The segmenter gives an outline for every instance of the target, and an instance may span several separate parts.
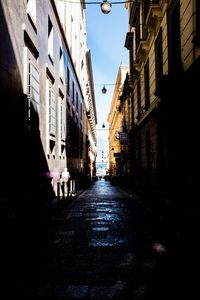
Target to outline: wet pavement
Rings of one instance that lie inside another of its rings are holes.
[[[27,261],[27,275],[25,272],[23,280],[16,277],[16,293],[22,299],[67,299],[71,300],[80,299],[119,299],[133,300],[144,299],[180,299],[185,295],[190,299],[197,286],[196,279],[193,275],[195,262],[192,256],[195,252],[191,247],[191,234],[184,229],[177,215],[166,222],[161,215],[157,218],[143,208],[136,197],[111,184],[107,181],[102,180],[97,182],[70,203],[62,208],[56,215],[52,216],[42,235],[42,243],[36,247],[38,251],[31,253]],[[40,254],[34,257],[36,252]]]

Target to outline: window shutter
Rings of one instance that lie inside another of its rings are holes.
[[[55,94],[52,88],[50,86],[49,93],[49,133],[54,136],[56,135],[56,107]]]
[[[61,140],[65,141],[66,133],[66,117],[64,108],[64,104],[62,100],[61,102]]]
[[[31,61],[29,61],[28,66],[28,96],[29,100],[32,104],[36,112],[37,111],[39,114],[39,106],[40,102],[39,93],[39,72],[35,66],[33,65]]]

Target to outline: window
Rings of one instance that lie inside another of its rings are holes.
[[[196,0],[196,23],[195,21],[196,25],[196,35],[194,39],[194,43],[198,46],[200,45],[200,1],[198,0]]]
[[[75,86],[73,81],[72,84],[72,104],[75,105]]]
[[[27,3],[27,13],[31,19],[31,20],[34,24],[35,26],[36,22],[36,0],[28,0]]]
[[[59,69],[60,73],[60,78],[63,84],[64,80],[64,59],[62,50],[60,47],[60,71]]]
[[[137,84],[137,111],[138,113],[137,118],[139,119],[141,116],[141,86],[140,79],[138,79]]]
[[[76,92],[76,110],[78,113],[79,105],[79,101],[78,92]]]
[[[50,82],[49,80],[49,82],[49,113],[49,134],[53,136],[57,135],[56,134],[56,101],[55,94],[53,90],[53,88]]]
[[[80,118],[82,121],[82,116],[83,114],[82,109],[83,109],[82,105],[82,101],[80,104]]]
[[[155,75],[156,87],[156,91],[159,88],[161,79],[163,74],[163,61],[162,44],[162,28],[160,28],[160,30],[155,42]]]
[[[68,67],[67,70],[67,94],[70,95],[70,72]]]
[[[180,73],[182,71],[181,50],[180,26],[180,0],[175,0],[177,1],[173,1],[168,11],[168,46],[169,66],[169,73],[174,74]],[[173,29],[176,28],[176,30]]]
[[[82,59],[81,61],[81,70],[82,70],[84,65],[84,61]]]
[[[39,56],[39,52],[34,43],[31,39],[30,37],[26,31],[25,29],[24,31],[24,41],[25,45],[35,59],[37,60]]]
[[[59,98],[60,96],[60,120],[61,136],[61,140],[64,141],[65,141],[66,137],[66,115],[64,103],[63,98],[60,94]]]
[[[48,53],[50,60],[51,58],[52,64],[53,62],[54,55],[53,52],[53,48],[54,44],[53,46],[54,33],[53,26],[51,21],[49,17],[48,20]]]
[[[149,79],[150,81],[149,76],[149,61],[148,59],[144,67],[144,76],[145,92],[145,109],[149,108],[150,104],[150,90]]]
[[[141,30],[140,25],[141,27],[140,22],[140,16],[139,13],[136,17],[135,31],[135,35],[136,41],[135,39],[136,47],[136,51],[137,53],[137,49],[138,49],[141,37],[141,33],[140,30],[141,32],[140,28]]]
[[[39,97],[39,72],[37,68],[34,65],[31,60],[29,60],[28,65],[28,91],[29,109],[29,119],[31,118],[30,111],[30,106],[35,112],[39,113],[40,98]]]

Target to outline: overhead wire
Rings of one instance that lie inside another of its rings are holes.
[[[61,1],[70,3],[79,4],[84,4],[88,5],[89,3],[89,5],[102,4],[103,1],[99,2],[100,1],[82,1],[66,0],[59,0]],[[136,0],[129,0],[127,1],[114,1],[108,2],[111,4],[122,4],[134,2]]]

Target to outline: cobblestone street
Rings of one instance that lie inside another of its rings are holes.
[[[65,205],[61,209],[51,216],[47,226],[41,227],[26,228],[21,235],[23,241],[20,246],[17,230],[13,234],[15,240],[7,253],[9,264],[5,263],[8,274],[9,286],[5,288],[6,294],[0,299],[12,299],[9,297],[17,296],[21,299],[67,299],[71,300],[80,299],[124,299],[128,300],[147,299],[180,299],[186,294],[190,299],[197,291],[197,278],[194,273],[198,255],[195,245],[196,240],[193,225],[184,223],[178,215],[173,216],[155,215],[143,207],[138,199],[107,181],[99,180],[87,190]],[[8,235],[8,240],[12,238]]]
[[[128,299],[168,299],[172,297],[178,298],[188,290],[188,258],[184,255],[189,254],[187,245],[182,250],[182,234],[171,220],[173,229],[163,227],[162,222],[158,223],[150,217],[149,212],[142,209],[138,200],[119,188],[103,180],[99,180],[70,203],[66,205],[57,213],[51,217],[51,221],[43,235],[43,246],[37,245],[35,249],[39,248],[39,258],[33,249],[26,255],[27,265],[23,282],[16,275],[14,293],[24,299]],[[191,257],[189,261],[192,264]]]

